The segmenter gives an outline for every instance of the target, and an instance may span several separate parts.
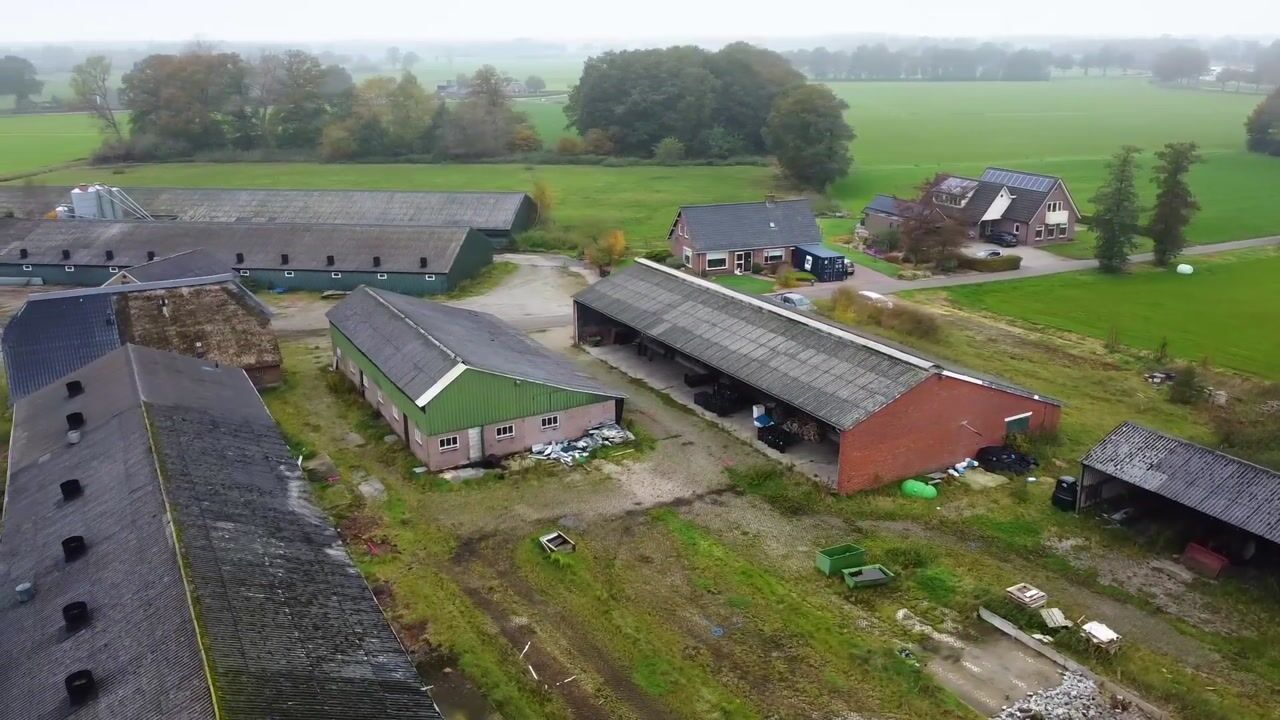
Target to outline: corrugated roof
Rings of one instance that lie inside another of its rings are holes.
[[[525,334],[489,314],[442,304],[365,286],[358,289],[329,311],[327,316],[332,324],[350,340],[394,383],[411,398],[420,398],[460,362],[468,367],[563,388],[612,397],[624,397],[580,370],[571,362],[532,340]]]
[[[32,294],[10,319],[1,338],[11,403],[106,355],[127,342],[190,355],[197,354],[196,341],[209,359],[238,367],[254,368],[280,365],[280,349],[269,327],[270,312],[229,275],[89,288]]]
[[[849,429],[928,377],[937,368],[930,362],[841,330],[645,261],[639,261],[580,291],[574,300],[648,335],[712,367],[717,368],[838,428]]]
[[[821,242],[821,234],[807,198],[776,200],[777,201],[684,206],[679,211],[684,220],[689,237],[681,240],[699,252],[780,247]]]
[[[219,222],[331,224],[470,227],[486,231],[511,232],[523,206],[532,202],[524,192],[458,192],[269,189],[179,188],[134,187],[122,189],[153,217],[169,217],[192,222]],[[24,187],[0,186],[0,211],[11,209],[21,217],[41,217],[59,204],[70,202],[70,187]]]
[[[0,720],[65,717],[68,711],[61,679],[73,669],[90,668],[99,683],[99,694],[73,714],[91,720],[149,720],[153,718],[212,718],[211,682],[223,717],[287,720],[438,720],[441,716],[332,527],[310,500],[308,488],[277,428],[243,372],[130,345],[119,349],[70,376],[84,384],[84,394],[70,399],[60,384],[21,400],[15,408],[11,471],[0,552],[0,572],[7,587],[34,578],[37,590],[34,601],[20,606],[9,591],[0,598],[0,641],[11,661],[0,663]],[[60,605],[75,599],[87,601],[93,618],[87,630],[68,636],[61,630]],[[184,566],[213,677],[206,680],[178,559]],[[63,563],[59,541],[69,534],[84,535],[89,552],[74,563]],[[66,444],[64,414],[74,411],[85,415],[80,444]],[[84,496],[63,503],[57,485],[70,476],[82,479]]]
[[[1082,465],[1096,469],[1274,542],[1280,543],[1280,474],[1226,454],[1125,421],[1083,456]]]
[[[147,282],[215,276],[232,272],[231,266],[223,263],[212,253],[202,248],[196,248],[171,255],[128,268],[125,273],[137,282]]]
[[[491,252],[492,244],[474,229],[450,227],[390,227],[384,226],[218,223],[200,223],[82,220],[36,221],[0,220],[0,264],[80,265],[130,267],[148,262],[148,251],[158,256],[203,249],[227,267],[301,270],[448,273],[463,242],[480,243]],[[281,254],[289,254],[288,266],[282,263]],[[421,268],[421,258],[427,258],[427,268]],[[244,255],[244,262],[237,262],[237,252]],[[374,256],[381,259],[381,266],[374,266]],[[334,256],[334,265],[327,264],[328,255]],[[62,258],[63,249],[70,252],[69,258]],[[24,248],[29,257],[20,257]],[[108,261],[107,250],[114,254]]]

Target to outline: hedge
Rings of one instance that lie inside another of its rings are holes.
[[[999,272],[1019,269],[1023,258],[1018,255],[1006,254],[1001,256],[992,258],[980,258],[964,255],[958,257],[959,265],[964,268],[981,272]]]

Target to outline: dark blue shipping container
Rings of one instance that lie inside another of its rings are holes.
[[[844,255],[838,252],[817,244],[794,246],[791,253],[793,268],[813,274],[818,282],[841,282],[853,273],[853,267]]]

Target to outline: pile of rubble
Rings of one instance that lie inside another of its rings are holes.
[[[636,439],[633,434],[615,423],[608,423],[588,430],[587,434],[575,440],[559,441],[535,445],[531,448],[530,455],[535,458],[552,461],[556,461],[568,466],[585,461],[591,452],[601,447],[612,446],[626,443]]]
[[[1056,687],[1030,694],[1022,700],[1006,708],[991,720],[1147,720],[1147,715],[1120,698],[1108,699],[1093,681],[1079,673],[1063,673],[1062,683]]]

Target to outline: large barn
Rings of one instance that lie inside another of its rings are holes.
[[[1058,401],[967,371],[952,369],[910,351],[642,259],[581,291],[574,300],[576,342],[589,345],[607,360],[631,345],[655,363],[665,363],[693,374],[707,374],[730,381],[753,402],[773,406],[777,415],[816,424],[820,438],[809,450],[826,454],[837,470],[830,481],[833,490],[850,493],[940,469],[974,455],[979,448],[1002,443],[1007,434],[1055,431],[1061,411]]]

